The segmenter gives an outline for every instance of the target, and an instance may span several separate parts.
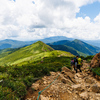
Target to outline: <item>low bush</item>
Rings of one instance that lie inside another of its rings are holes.
[[[0,83],[0,90],[1,88],[0,95],[0,100],[18,100],[22,98],[26,95],[28,87],[30,87],[34,81],[34,78],[40,78],[44,76],[45,75],[50,75],[50,71],[61,71],[61,69],[64,65],[65,66],[71,69],[70,63],[71,59],[70,57],[64,57],[60,56],[62,57],[46,57],[38,61],[30,63],[25,64],[27,65],[17,66],[18,65],[12,66],[0,67],[1,73],[0,79],[4,80],[3,81],[1,85]],[[1,98],[5,97],[4,98],[4,99]],[[12,98],[11,96],[12,94]]]

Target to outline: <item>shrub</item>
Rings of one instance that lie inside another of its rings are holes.
[[[6,87],[1,87],[0,85],[0,100],[18,100],[18,99],[10,89]]]
[[[4,80],[3,85],[3,87],[7,87],[11,89],[17,97],[22,98],[26,93],[26,86],[21,82],[20,82],[9,80],[5,79],[7,80]]]
[[[26,76],[23,80],[23,81],[27,87],[30,87],[34,81],[33,78],[35,77],[31,76]]]

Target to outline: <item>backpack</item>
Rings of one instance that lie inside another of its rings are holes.
[[[80,58],[78,58],[78,65],[82,65],[82,59]]]
[[[76,61],[77,62],[78,62],[77,58],[75,56],[74,61],[74,65]]]
[[[74,64],[74,60],[71,60],[71,65],[73,65]]]

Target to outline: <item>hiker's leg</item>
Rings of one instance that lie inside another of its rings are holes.
[[[73,65],[74,69],[75,71],[75,65]]]
[[[81,65],[78,65],[78,69],[81,71],[79,72],[83,72],[81,70]]]
[[[75,70],[77,74],[77,65],[75,65]]]
[[[75,70],[77,74],[77,67]]]

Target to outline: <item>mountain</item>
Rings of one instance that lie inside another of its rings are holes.
[[[65,66],[71,69],[70,60],[71,62],[72,57],[75,57],[71,53],[63,51],[55,50],[41,41],[40,41],[35,42],[35,43],[28,46],[23,47],[16,49],[6,49],[0,50],[0,100],[24,100],[27,93],[27,89],[30,88],[30,87],[33,83],[34,82],[41,78],[45,75],[50,75],[50,71],[55,71],[53,72],[61,71],[61,69],[64,65]]]
[[[39,40],[45,43],[50,43],[63,40],[67,40],[71,41],[75,39],[71,38],[68,38],[64,36],[55,36],[51,37]]]
[[[100,52],[100,48],[95,46],[93,46],[82,41],[76,39],[72,41],[64,40],[51,43],[47,44],[50,45],[58,45],[56,46],[62,45],[72,47],[75,51],[76,49],[77,53],[79,53],[81,55],[85,54],[86,55],[94,55],[99,52]],[[59,50],[59,49],[58,48],[58,50]],[[65,51],[66,51],[66,50],[65,49]]]
[[[54,49],[56,50],[60,50],[64,51],[69,52],[74,55],[78,55],[77,51],[73,48],[65,45],[49,45]]]
[[[6,49],[1,49],[0,52],[0,58],[4,57],[20,49],[21,48],[12,49],[14,48],[8,48]]]
[[[5,64],[9,64],[7,65],[12,64],[19,64],[20,62],[20,64],[24,63],[24,64],[28,62],[31,62],[36,61],[44,57],[46,57],[50,56],[48,57],[53,56],[63,55],[66,56],[64,55],[69,56],[73,56],[71,53],[67,52],[54,50],[54,49],[44,43],[40,41],[36,42],[35,43],[25,47],[19,48],[17,51],[15,48],[15,52],[13,48],[11,51],[8,52],[6,49],[5,52],[6,56],[3,55],[4,54],[3,52],[2,57],[0,59],[0,65]],[[12,50],[12,54],[11,52]],[[9,53],[11,54],[8,54]]]
[[[56,36],[47,38],[44,39],[40,39],[32,41],[20,41],[8,39],[2,40],[0,42],[0,49],[13,48],[17,48],[25,46],[27,46],[34,43],[38,41],[41,41],[45,43],[49,43],[62,40],[74,40],[72,38],[68,38],[63,36]]]
[[[100,40],[82,40],[87,43],[95,46],[100,47]]]
[[[18,48],[23,46],[32,44],[34,41],[27,41],[29,42],[25,41],[20,41],[8,39],[4,39],[6,40],[1,40],[0,43],[0,49],[13,48]]]

